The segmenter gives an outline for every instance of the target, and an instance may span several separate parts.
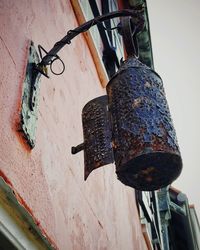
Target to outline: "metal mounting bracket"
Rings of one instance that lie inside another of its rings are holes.
[[[27,63],[25,79],[24,80],[22,98],[21,111],[21,115],[20,130],[23,134],[23,136],[26,140],[27,143],[32,149],[35,145],[35,137],[36,131],[37,117],[38,109],[39,95],[40,77],[41,75],[36,68],[36,66],[39,62],[39,57],[37,52],[34,46],[33,42],[31,42],[30,45],[28,52],[28,59]]]

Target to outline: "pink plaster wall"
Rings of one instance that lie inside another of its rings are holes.
[[[84,249],[133,250],[146,249],[135,205],[133,189],[126,187],[117,180],[112,165],[94,171],[85,183],[83,179],[83,153],[72,156],[70,152],[71,146],[82,142],[81,110],[85,103],[97,96],[105,94],[105,90],[101,87],[95,67],[87,45],[82,35],[73,40],[72,44],[62,50],[60,54],[66,65],[66,72],[61,76],[51,75],[50,80],[42,76],[40,95],[40,100],[37,130],[37,140],[35,148],[30,151],[17,131],[20,108],[22,87],[26,65],[27,48],[29,39],[33,40],[36,45],[40,44],[48,50],[52,47],[54,43],[65,35],[66,31],[77,26],[77,22],[69,0],[0,0],[0,115],[1,119],[0,126],[1,139],[0,152],[0,174],[5,177],[16,192],[37,221],[38,225],[58,249],[64,250],[71,249]]]

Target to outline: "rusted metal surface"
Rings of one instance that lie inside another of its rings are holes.
[[[83,150],[84,150],[84,143],[82,143],[76,146],[73,146],[71,149],[71,153],[74,154],[76,154]]]
[[[181,174],[182,164],[178,145],[168,106],[165,95],[162,81],[158,74],[142,63],[134,57],[130,57],[125,61],[116,74],[110,81],[107,86],[107,90],[109,103],[109,110],[111,114],[113,126],[113,143],[114,155],[116,166],[116,172],[120,181],[127,185],[135,188],[139,190],[155,190],[168,185]]]
[[[128,56],[139,56],[139,51],[137,39],[137,33],[141,31],[144,27],[144,22],[143,15],[140,15],[140,16],[136,18],[126,17],[121,18],[122,35],[125,48]]]
[[[38,69],[40,73],[44,65],[45,66],[49,65],[54,58],[58,57],[57,54],[64,46],[71,43],[71,40],[81,33],[85,32],[95,25],[105,21],[111,19],[118,17],[130,16],[135,18],[139,17],[144,13],[144,9],[143,8],[139,8],[133,9],[125,9],[117,11],[110,12],[96,17],[91,20],[84,23],[78,27],[72,30],[68,31],[66,36],[63,37],[60,41],[56,42],[51,50],[43,57],[41,62],[38,65]]]
[[[72,153],[77,153],[84,148],[85,164],[85,180],[92,170],[109,163],[113,162],[112,147],[114,151],[114,158],[116,165],[116,172],[120,181],[127,185],[135,188],[139,190],[149,191],[158,189],[168,185],[177,178],[181,171],[182,167],[182,163],[174,129],[165,95],[161,78],[153,70],[135,58],[138,56],[137,35],[145,28],[143,15],[135,17],[124,17],[121,22],[121,32],[128,57],[128,59],[121,65],[119,70],[110,81],[107,86],[109,113],[107,109],[107,97],[102,97],[94,99],[85,106],[83,110],[83,119],[84,143],[72,148]],[[111,123],[112,129],[110,128]]]
[[[113,162],[113,154],[111,140],[111,133],[109,117],[107,108],[108,108],[107,100],[107,96],[102,96],[92,100],[85,105],[82,112],[83,133],[84,135],[84,151],[85,173],[84,177],[86,181],[88,176],[93,170],[102,166]]]

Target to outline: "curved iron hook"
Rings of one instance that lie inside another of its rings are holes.
[[[132,17],[128,16],[121,19],[121,31],[125,48],[128,56],[135,56],[137,59],[139,56],[139,51],[137,39],[137,35],[144,27],[144,19],[140,17],[137,21],[134,21]]]
[[[45,75],[46,75],[45,71],[44,73],[42,72],[45,67],[50,64],[51,64],[52,59],[57,58],[58,58],[57,54],[66,44],[70,44],[72,39],[76,37],[79,34],[88,30],[93,26],[99,23],[100,22],[106,21],[106,20],[118,17],[127,16],[137,17],[141,15],[144,11],[143,7],[142,9],[136,9],[131,10],[127,9],[116,11],[99,16],[81,25],[73,30],[68,31],[66,36],[59,41],[55,43],[55,44],[51,50],[42,58],[41,62],[37,65],[38,71],[39,71]]]

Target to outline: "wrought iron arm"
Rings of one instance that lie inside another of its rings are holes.
[[[138,17],[143,13],[144,9],[142,8],[140,9],[132,10],[128,9],[120,10],[121,11],[116,11],[99,16],[87,22],[72,30],[68,31],[66,36],[61,39],[60,41],[56,42],[52,49],[48,52],[47,52],[40,46],[39,45],[40,54],[41,56],[41,48],[47,54],[42,58],[41,62],[37,65],[37,70],[41,73],[47,76],[46,71],[45,69],[47,65],[51,65],[54,60],[59,59],[63,63],[63,67],[64,69],[64,64],[57,54],[66,44],[70,44],[72,39],[74,38],[81,33],[86,31],[90,29],[93,26],[102,22],[113,18],[125,16]]]

